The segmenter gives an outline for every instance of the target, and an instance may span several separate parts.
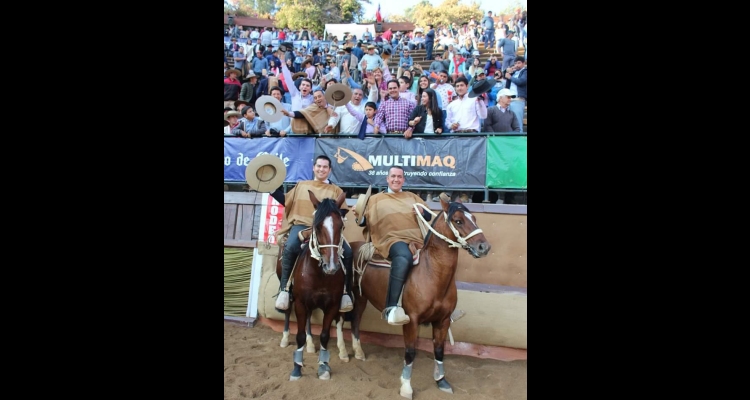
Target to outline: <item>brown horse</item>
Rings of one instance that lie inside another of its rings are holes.
[[[348,210],[339,209],[345,200],[345,193],[341,193],[336,200],[326,198],[319,201],[312,192],[308,191],[315,210],[310,238],[304,250],[297,259],[291,276],[293,283],[290,294],[293,301],[297,327],[296,341],[297,345],[293,358],[294,362],[290,380],[295,381],[301,377],[301,368],[303,364],[303,348],[309,335],[308,352],[315,352],[309,323],[313,309],[319,308],[324,312],[320,342],[318,377],[325,380],[330,379],[331,370],[328,363],[330,358],[327,348],[330,335],[330,327],[334,318],[342,321],[336,324],[341,326],[344,318],[339,318],[339,308],[344,286],[344,272],[342,268],[344,216]],[[288,337],[288,326],[289,310],[285,314],[285,332]],[[340,335],[339,346],[341,358],[341,349],[346,353],[343,343],[343,335]],[[277,263],[277,274],[280,274],[280,257]],[[281,347],[285,347],[283,338]]]
[[[450,203],[441,197],[442,212],[436,214],[425,238],[418,265],[413,266],[405,283],[402,295],[402,305],[411,322],[402,326],[405,346],[404,366],[402,371],[400,395],[411,399],[413,392],[410,383],[412,368],[416,354],[415,347],[418,336],[419,324],[431,323],[435,358],[434,378],[440,390],[453,393],[452,388],[446,379],[443,364],[444,344],[451,322],[450,317],[457,304],[457,290],[455,282],[459,248],[465,249],[475,258],[484,257],[489,253],[491,246],[476,223],[476,219],[460,201]],[[363,242],[352,242],[351,246],[356,256],[354,280],[355,286],[354,318],[352,322],[352,345],[357,359],[366,360],[359,340],[359,325],[368,301],[380,311],[384,309],[390,269],[369,263],[365,265],[370,245]]]

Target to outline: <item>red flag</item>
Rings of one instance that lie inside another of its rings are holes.
[[[380,4],[379,2],[378,8],[376,12],[376,21],[378,22],[382,22],[382,17],[380,11]]]

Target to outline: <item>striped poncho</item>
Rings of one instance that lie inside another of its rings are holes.
[[[315,208],[310,200],[308,190],[312,191],[318,200],[322,200],[326,198],[336,199],[343,190],[335,184],[322,182],[315,180],[299,181],[296,186],[287,193],[285,197],[285,207],[281,230],[277,232],[277,240],[289,231],[292,225],[303,225],[309,227],[312,225]],[[345,201],[340,208],[344,209],[348,209],[348,205]]]
[[[364,216],[374,247],[381,256],[388,259],[390,247],[396,242],[401,241],[407,243],[416,242],[423,244],[423,238],[413,206],[414,203],[426,204],[420,197],[411,192],[404,191],[397,193],[382,192],[372,196],[368,201]]]

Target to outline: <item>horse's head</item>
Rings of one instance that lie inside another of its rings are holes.
[[[336,200],[328,198],[319,201],[315,196],[312,191],[308,191],[310,199],[314,206],[315,210],[312,228],[312,236],[310,244],[310,251],[315,255],[316,251],[319,255],[320,265],[324,273],[331,275],[336,273],[340,269],[343,255],[343,241],[344,217],[347,210],[339,209],[345,200],[345,192],[341,193]]]
[[[476,223],[476,219],[461,201],[457,199],[456,202],[449,202],[441,195],[441,204],[447,224],[456,237],[456,241],[475,258],[480,258],[485,256],[489,253],[491,246],[481,230]]]

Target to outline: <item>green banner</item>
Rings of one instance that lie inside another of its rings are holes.
[[[486,167],[487,165],[486,184],[488,188],[519,189],[527,189],[527,136],[496,136],[487,138]]]

